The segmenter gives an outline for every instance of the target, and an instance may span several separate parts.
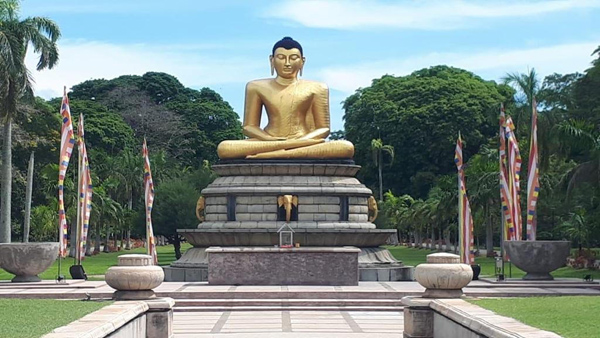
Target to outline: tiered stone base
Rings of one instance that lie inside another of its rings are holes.
[[[194,248],[188,250],[181,259],[165,269],[165,281],[194,281],[210,279],[205,249],[212,246],[229,247],[271,247],[280,243],[278,231],[285,223],[285,213],[278,201],[278,196],[291,195],[297,198],[297,205],[293,206],[289,225],[294,231],[294,243],[299,243],[300,247],[333,247],[354,246],[361,249],[359,265],[361,280],[412,280],[412,267],[405,267],[385,250],[378,247],[397,231],[388,229],[375,229],[375,225],[369,221],[368,199],[373,193],[354,177],[360,167],[351,161],[293,160],[250,161],[246,160],[222,163],[212,167],[221,176],[201,192],[205,199],[205,220],[195,229],[178,230]],[[376,251],[386,251],[388,255],[366,254],[366,247]]]

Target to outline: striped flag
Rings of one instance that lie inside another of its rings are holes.
[[[511,216],[513,223],[513,228],[509,230],[508,240],[521,240],[522,236],[521,232],[522,230],[521,210],[520,201],[520,173],[522,160],[520,154],[517,140],[514,132],[515,128],[511,118],[509,116],[506,121],[506,125],[505,129],[508,142],[508,158],[509,186],[510,200],[512,203],[511,212]]]
[[[89,227],[89,222],[92,205],[92,201],[93,189],[89,164],[85,143],[84,130],[84,124],[83,115],[80,114],[78,133],[78,145],[80,161],[79,197],[79,201],[78,205],[80,209],[79,216],[80,214],[79,225],[78,223],[79,229],[78,233],[80,234],[78,257],[79,262],[85,258],[85,249]]]
[[[69,104],[69,100],[66,91],[66,87],[64,87],[64,92],[60,110],[62,121],[60,150],[59,167],[58,190],[59,237],[59,254],[63,259],[67,254],[67,237],[68,227],[66,219],[64,203],[64,182],[67,170],[75,142]]]
[[[473,226],[473,220],[467,195],[465,177],[463,164],[462,143],[460,132],[459,135],[455,151],[455,162],[458,172],[458,178],[459,204],[458,208],[459,214],[459,226],[460,252],[461,262],[465,264],[474,264],[474,249]]]
[[[531,137],[528,170],[527,207],[527,240],[536,240],[536,205],[539,193],[540,187],[539,179],[538,156],[537,131],[537,103],[534,97],[533,99],[532,104],[532,120]]]
[[[505,121],[505,112],[503,104],[501,104],[500,111],[500,125],[499,138],[500,142],[499,151],[499,157],[500,189],[502,213],[504,218],[504,239],[509,239],[509,234],[513,228],[512,215],[512,200],[509,189],[507,166],[506,146]]]
[[[153,257],[154,264],[157,265],[158,263],[155,239],[153,234],[153,230],[151,216],[152,209],[154,196],[154,190],[147,145],[145,137],[144,139],[143,147],[144,169],[144,180],[145,194],[146,216],[146,226],[147,248],[147,253]]]

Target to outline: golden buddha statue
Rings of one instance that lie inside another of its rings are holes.
[[[262,79],[251,81],[246,85],[243,132],[249,138],[244,140],[228,140],[220,143],[217,148],[219,159],[291,159],[295,158],[310,159],[352,159],[354,152],[353,143],[343,140],[324,142],[330,132],[329,91],[326,85],[318,82],[298,79],[302,72],[305,61],[301,45],[290,37],[285,37],[274,45],[270,56],[271,74],[275,71],[278,75],[274,78]],[[268,123],[264,130],[260,128],[261,117],[264,106],[268,117]]]

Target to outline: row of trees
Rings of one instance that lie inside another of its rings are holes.
[[[469,71],[445,66],[426,68],[403,77],[383,76],[344,100],[345,130],[332,133],[331,138],[346,138],[356,145],[355,161],[362,166],[359,178],[376,192],[381,201],[382,216],[378,221],[379,226],[397,228],[403,240],[419,243],[444,238],[447,243],[456,237],[456,169],[453,162],[455,140],[460,129],[465,139],[464,155],[467,160],[467,183],[475,219],[477,239],[484,238],[488,249],[498,242],[500,215],[498,184],[498,109],[502,101],[515,122],[526,169],[529,149],[529,124],[532,97],[538,97],[541,192],[538,208],[538,239],[569,238],[579,245],[596,246],[600,237],[600,61],[599,57],[584,74],[553,74],[541,80],[533,70],[525,74],[508,74],[503,84],[484,80]],[[86,139],[95,188],[91,235],[98,250],[100,242],[144,235],[141,146],[143,136],[148,138],[157,196],[154,211],[155,233],[170,238],[179,254],[179,239],[174,229],[195,227],[194,204],[202,188],[215,178],[209,166],[217,160],[216,147],[221,140],[242,138],[239,117],[221,96],[209,88],[196,90],[183,86],[175,77],[162,73],[150,72],[140,76],[125,75],[112,80],[98,79],[75,85],[69,93],[75,126],[80,113],[86,117]],[[1,132],[3,142],[0,243],[24,238],[26,174],[30,155],[35,152],[30,236],[36,241],[55,240],[57,230],[57,191],[60,133],[59,98],[48,100],[33,97],[24,57],[28,47],[39,56],[38,69],[51,68],[58,62],[57,41],[61,33],[52,21],[44,18],[18,18],[18,0],[0,0],[0,106],[4,127]],[[65,184],[66,208],[69,222],[75,218],[75,166],[71,165]]]
[[[143,173],[141,150],[142,138],[146,136],[151,152],[151,159],[158,198],[155,205],[154,218],[156,234],[165,236],[174,242],[179,257],[179,239],[175,232],[177,228],[195,227],[197,223],[193,210],[201,189],[215,178],[209,166],[217,159],[216,147],[221,140],[242,138],[239,116],[217,93],[207,88],[196,90],[184,87],[175,77],[162,73],[150,72],[140,76],[123,76],[110,80],[90,80],[74,86],[69,93],[74,125],[76,129],[79,114],[85,115],[86,139],[94,185],[94,194],[90,235],[96,247],[88,247],[88,253],[99,250],[101,241],[108,244],[110,238],[120,239],[122,246],[128,246],[130,234],[143,238],[145,233],[142,183]],[[33,241],[55,241],[58,235],[57,194],[59,149],[61,119],[59,113],[61,97],[47,101],[33,96],[30,73],[25,64],[25,56],[28,49],[39,55],[37,70],[54,67],[58,61],[57,41],[61,35],[58,26],[49,19],[37,17],[22,19],[18,16],[19,0],[0,0],[0,106],[4,127],[0,133],[3,143],[0,242],[20,241],[30,236]],[[65,205],[69,224],[75,220],[76,202],[76,149],[65,182]],[[32,196],[31,228],[24,231],[26,174],[30,156],[35,153]]]
[[[540,173],[541,191],[537,208],[538,239],[570,239],[579,247],[600,245],[600,58],[600,48],[592,53],[598,57],[583,74],[553,74],[541,80],[533,68],[527,73],[507,74],[502,83],[486,81],[467,71],[445,66],[430,67],[402,77],[385,76],[374,81],[370,87],[360,89],[345,101],[345,137],[356,145],[356,161],[363,166],[361,173],[363,181],[384,196],[381,205],[383,215],[378,222],[381,227],[397,228],[404,241],[415,243],[428,242],[427,246],[441,239],[446,243],[455,242],[457,234],[457,192],[456,169],[453,162],[454,148],[458,132],[462,131],[465,143],[467,186],[475,221],[475,236],[484,241],[490,255],[494,245],[499,244],[501,218],[499,193],[498,122],[500,103],[504,103],[507,113],[514,118],[523,162],[520,187],[526,187],[532,102],[535,96],[538,103],[538,140],[540,151]],[[380,162],[384,141],[396,154],[386,166]],[[525,189],[523,188],[522,211],[526,211]],[[370,160],[371,152],[378,154],[379,160]]]

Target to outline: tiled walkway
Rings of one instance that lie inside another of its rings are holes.
[[[360,312],[338,311],[227,311],[223,312],[174,312],[174,333],[176,338],[212,336],[235,337],[366,337],[402,337],[403,327],[403,316],[401,312]]]
[[[417,282],[360,282],[358,286],[243,286],[209,285],[205,282],[165,282],[155,289],[158,297],[171,297],[177,299],[222,298],[308,298],[302,295],[308,295],[313,298],[323,298],[342,293],[348,298],[399,299],[405,296],[416,296],[424,293],[424,288]],[[463,290],[467,296],[476,297],[507,297],[577,295],[600,295],[600,284],[582,283],[575,284],[565,281],[557,280],[551,283],[532,282],[513,284],[496,284],[483,281],[473,281]],[[104,298],[111,298],[114,290],[103,281],[76,281],[70,280],[64,284],[57,284],[53,281],[45,281],[38,283],[20,283],[0,282],[0,298],[29,298],[80,299],[90,295],[93,299]]]

